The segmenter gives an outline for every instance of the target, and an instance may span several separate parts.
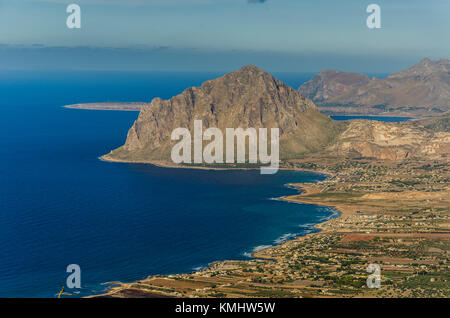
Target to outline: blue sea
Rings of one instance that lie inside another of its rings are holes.
[[[102,162],[98,157],[123,144],[129,127],[138,116],[136,112],[78,110],[61,108],[67,104],[107,101],[149,101],[154,97],[168,98],[191,86],[221,75],[216,73],[74,72],[0,72],[0,270],[0,297],[56,297],[67,278],[66,268],[70,263],[81,266],[81,290],[67,290],[77,297],[104,292],[107,282],[118,281],[130,282],[155,274],[186,273],[205,266],[214,261],[230,259],[248,259],[251,252],[315,230],[312,225],[336,216],[337,212],[329,208],[278,201],[273,199],[298,192],[285,186],[288,182],[313,182],[325,179],[323,175],[305,172],[281,171],[275,175],[260,175],[259,171],[210,171],[162,168],[149,165]],[[310,78],[310,74],[291,74],[276,75],[295,87]]]
[[[332,119],[337,120],[347,120],[362,119],[366,119],[379,121],[388,122],[400,122],[407,121],[414,118],[410,117],[403,117],[383,116],[330,116]]]

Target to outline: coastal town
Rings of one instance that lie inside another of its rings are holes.
[[[335,208],[342,213],[341,217],[329,220],[316,226],[320,231],[288,241],[280,245],[253,253],[253,259],[246,261],[225,261],[212,264],[207,268],[194,273],[162,276],[151,276],[146,279],[131,283],[118,283],[106,294],[99,297],[449,297],[450,278],[449,261],[450,239],[450,169],[447,158],[431,161],[407,160],[400,162],[355,158],[326,158],[322,156],[317,158],[311,157],[286,163],[289,168],[317,171],[328,174],[329,178],[322,182],[311,184],[289,184],[300,189],[302,193],[282,198],[294,202],[323,205]],[[367,281],[373,273],[367,271],[370,264],[380,267],[380,288],[370,288]]]

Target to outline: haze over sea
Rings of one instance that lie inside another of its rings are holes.
[[[74,110],[60,107],[67,104],[112,101],[149,101],[154,97],[169,98],[189,87],[220,75],[211,73],[83,72],[0,72],[0,214],[0,297],[55,297],[67,279],[66,267],[70,264],[80,264],[82,288],[75,295],[82,296],[102,292],[106,287],[105,282],[138,280],[152,274],[166,274],[191,271],[214,261],[228,259],[246,259],[253,250],[313,231],[312,226],[338,214],[326,207],[288,203],[271,199],[298,192],[283,185],[290,182],[312,182],[323,180],[326,176],[305,172],[281,171],[275,175],[263,176],[258,171],[210,171],[160,168],[149,165],[102,162],[98,157],[123,144],[129,127],[138,116],[136,112]],[[274,74],[295,88],[313,74]]]

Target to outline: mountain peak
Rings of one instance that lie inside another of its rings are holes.
[[[367,84],[370,80],[366,75],[348,72],[343,72],[335,70],[326,69],[321,71],[310,80],[302,85],[299,89],[299,92],[306,97],[319,102],[344,94],[349,91],[360,87]]]
[[[411,77],[418,76],[424,76],[435,75],[441,73],[445,73],[450,71],[450,61],[445,59],[441,59],[436,61],[433,61],[428,58],[424,58],[416,64],[406,69],[396,73],[390,75],[388,78],[394,78],[392,79],[401,78]]]
[[[257,78],[261,76],[265,78],[275,80],[275,78],[269,73],[261,69],[254,65],[250,64],[243,67],[242,67],[236,71],[226,74],[225,77],[244,78]]]
[[[428,58],[424,58],[417,64],[426,65],[427,65],[431,63],[432,61]]]
[[[258,72],[258,73],[262,72],[266,73],[266,72],[256,66],[252,64],[250,64],[242,67],[237,71],[235,72]]]
[[[295,90],[277,79],[267,72],[253,65],[247,65],[233,72],[227,73],[221,77],[204,82],[201,87],[194,89],[209,95],[219,95],[223,99],[233,100],[233,103],[241,103],[242,100],[246,98],[256,101],[257,96],[261,96],[267,94],[276,95],[278,91],[282,91],[287,94],[293,94],[297,93]]]
[[[335,74],[340,73],[340,71],[332,69],[326,69],[319,71],[318,75],[319,74]]]

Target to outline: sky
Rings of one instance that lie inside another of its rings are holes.
[[[228,71],[251,63],[270,71],[314,72],[328,68],[357,72],[382,73],[398,71],[413,64],[426,57],[433,59],[450,58],[450,0],[344,0],[116,0],[0,0],[0,70],[62,70],[66,69],[89,70],[216,71]],[[69,29],[66,25],[66,6],[73,2],[81,7],[81,29]],[[369,29],[366,25],[367,16],[366,7],[372,3],[378,4],[381,9],[381,29]]]

